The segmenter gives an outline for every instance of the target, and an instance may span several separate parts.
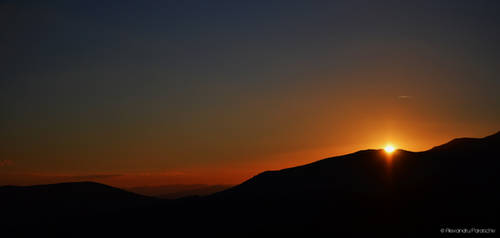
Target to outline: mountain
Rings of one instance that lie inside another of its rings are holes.
[[[324,196],[328,194],[334,196],[328,199],[338,199],[343,194],[351,194],[352,190],[369,194],[376,191],[403,189],[414,189],[416,185],[421,189],[430,189],[438,185],[459,186],[467,184],[472,185],[485,185],[493,181],[500,164],[500,153],[498,149],[500,145],[500,132],[482,139],[470,138],[455,139],[445,144],[423,152],[411,152],[403,150],[397,150],[391,155],[387,155],[384,150],[366,150],[347,155],[329,158],[301,166],[275,171],[266,171],[250,179],[239,185],[214,195],[213,197],[228,199],[242,198],[246,199],[305,199],[314,198],[318,195]]]
[[[18,225],[31,224],[29,225],[58,223],[62,220],[77,217],[88,217],[112,213],[124,208],[139,207],[154,203],[157,199],[150,197],[140,195],[102,184],[91,182],[73,182],[68,183],[28,186],[0,186],[0,200],[3,205],[2,212],[2,224],[9,225],[18,228]]]
[[[127,188],[126,190],[139,194],[153,197],[171,199],[175,199],[190,196],[204,196],[219,192],[232,187],[231,185],[217,185],[195,184],[172,184],[174,185],[152,186],[148,186]]]
[[[3,201],[32,203],[37,202],[49,202],[54,201],[61,202],[78,200],[84,202],[105,202],[118,200],[129,200],[142,199],[146,197],[120,189],[94,182],[69,182],[67,183],[63,183],[43,185],[25,186],[0,186],[0,194]]]
[[[418,236],[422,234],[441,235],[440,228],[498,228],[500,196],[498,190],[499,185],[498,172],[500,168],[500,132],[482,139],[466,138],[456,139],[427,151],[421,152],[413,152],[398,150],[389,155],[382,150],[366,150],[347,155],[329,158],[305,165],[281,170],[264,172],[237,186],[210,196],[209,199],[216,201],[231,201],[237,204],[250,204],[245,211],[246,215],[258,218],[263,230],[289,230],[292,226],[295,232],[308,231],[347,235],[369,235],[378,234],[400,236]]]
[[[84,236],[94,236],[99,229],[99,235],[120,236],[126,235],[149,236],[161,234],[199,235],[250,236],[283,236],[287,235],[356,237],[361,236],[412,237],[454,235],[441,233],[456,229],[484,229],[482,233],[466,233],[470,236],[492,236],[490,229],[498,229],[500,209],[498,203],[500,199],[498,173],[500,166],[500,132],[487,137],[478,139],[466,138],[456,139],[427,151],[417,152],[398,150],[389,155],[382,150],[365,150],[346,155],[324,159],[310,164],[276,171],[266,171],[234,187],[208,196],[190,197],[173,200],[160,200],[138,195],[98,184],[85,184],[47,185],[40,187],[14,188],[18,190],[26,190],[24,194],[18,191],[13,195],[10,187],[0,189],[2,204],[6,204],[3,197],[10,197],[16,206],[28,206],[22,216],[31,216],[30,209],[48,203],[56,210],[67,207],[91,207],[99,215],[81,216],[82,208],[63,218],[52,218],[51,222],[40,220],[37,225],[22,223],[16,227],[35,226],[52,235],[57,234]],[[101,208],[108,212],[98,212]],[[474,232],[479,230],[461,230]]]

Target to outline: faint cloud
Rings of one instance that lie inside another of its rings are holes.
[[[13,165],[13,162],[10,160],[0,160],[0,167],[7,167]]]
[[[413,97],[414,96],[405,95],[401,95],[396,98],[401,99],[412,99]]]

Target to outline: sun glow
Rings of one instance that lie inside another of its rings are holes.
[[[386,152],[390,154],[395,151],[395,147],[391,145],[387,145],[384,149],[385,151]]]

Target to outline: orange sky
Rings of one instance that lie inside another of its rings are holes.
[[[198,183],[209,184],[237,184],[265,170],[280,169],[369,148],[382,148],[388,143],[410,151],[426,150],[457,137],[483,137],[500,130],[500,81],[499,14],[494,1],[485,2],[440,0],[427,2],[393,1],[386,3],[347,1],[302,2],[294,4],[272,3],[265,1],[189,2],[161,1],[151,4],[140,1],[123,4],[111,2],[14,1],[0,4],[1,28],[0,61],[4,66],[0,73],[0,184],[34,184],[81,180],[91,180],[121,187],[152,185]]]
[[[95,181],[114,186],[125,188],[139,186],[156,186],[172,184],[238,184],[265,170],[275,170],[309,163],[324,158],[354,152],[361,148],[382,148],[389,143],[399,148],[409,149],[414,151],[429,150],[432,146],[442,144],[455,137],[459,137],[462,135],[456,135],[445,138],[432,133],[423,133],[413,132],[413,135],[419,135],[427,139],[418,145],[412,142],[416,140],[404,135],[400,135],[396,132],[380,132],[384,129],[377,129],[373,132],[380,136],[370,136],[353,143],[345,147],[338,147],[334,146],[293,152],[276,154],[263,158],[250,159],[242,158],[238,161],[230,163],[207,166],[180,168],[176,170],[161,169],[139,170],[131,170],[123,173],[113,170],[96,171],[91,173],[84,173],[80,172],[68,173],[32,172],[9,172],[0,174],[0,178],[4,186],[8,184],[26,185],[75,181]],[[3,161],[2,167],[17,167],[12,161]],[[494,132],[470,133],[473,137],[481,137]],[[350,137],[346,136],[346,140],[350,141]],[[334,154],[330,151],[339,151]]]

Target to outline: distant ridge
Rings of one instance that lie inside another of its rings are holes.
[[[125,197],[133,199],[138,198],[146,198],[146,196],[140,195],[100,183],[87,181],[81,182],[69,182],[53,184],[36,185],[28,186],[11,186],[13,185],[0,186],[0,193],[3,199],[9,198],[14,199],[12,198],[27,200],[38,200],[42,199],[55,200],[65,199],[70,197],[85,200],[97,200],[102,201],[108,199],[113,199],[116,197],[124,198]]]
[[[212,194],[216,192],[222,191],[233,186],[234,185],[217,185],[195,184],[173,184],[175,185],[152,186],[136,187],[128,188],[125,190],[134,192],[138,194],[160,198],[171,199],[175,199],[190,196],[204,196]]]
[[[464,146],[467,147],[473,145],[473,146],[477,146],[478,144],[493,143],[500,143],[500,131],[494,134],[481,138],[466,138],[468,137],[454,139],[442,145],[436,146],[429,150],[439,150],[456,148]]]
[[[498,176],[500,169],[500,132],[483,138],[460,138],[426,151],[416,152],[397,150],[390,157],[382,150],[363,150],[350,154],[323,159],[309,164],[275,171],[267,171],[259,174],[237,186],[210,196],[209,199],[222,202],[231,201],[236,204],[247,204],[250,208],[244,210],[249,217],[260,217],[266,229],[275,230],[274,223],[279,216],[280,229],[287,229],[287,224],[295,224],[299,227],[297,232],[305,230],[321,234],[328,233],[339,235],[378,235],[401,237],[419,237],[424,234],[429,235],[442,235],[439,231],[443,226],[458,227],[469,224],[481,227],[498,228],[500,192],[495,188],[500,186]],[[274,215],[267,219],[265,215],[258,215],[272,210]],[[359,227],[368,227],[368,230],[359,230]],[[331,226],[342,229],[334,230]],[[254,206],[248,204],[259,204]]]
[[[104,231],[110,236],[155,236],[159,234],[180,234],[184,236],[263,236],[267,235],[286,236],[298,235],[306,237],[316,236],[349,237],[379,236],[384,237],[427,237],[442,236],[441,228],[497,228],[500,217],[500,198],[498,173],[500,165],[500,132],[483,138],[459,138],[426,151],[416,152],[397,150],[389,156],[384,150],[363,150],[350,154],[328,158],[300,166],[273,171],[266,171],[232,188],[204,197],[188,197],[172,200],[162,200],[139,195],[96,183],[70,183],[24,187],[0,187],[0,198],[3,204],[9,204],[2,214],[9,219],[6,224],[15,232],[23,231],[29,234],[32,230],[24,228],[34,226],[37,235],[43,230],[50,234],[54,231],[64,237],[73,234],[83,237],[93,236]]]
[[[95,216],[99,214],[105,214],[118,211],[125,208],[141,207],[156,201],[156,199],[149,197],[129,192],[110,186],[94,182],[69,182],[64,183],[28,186],[0,186],[0,202],[7,205],[2,208],[2,216],[7,220],[1,221],[3,225],[50,223],[57,223],[62,219],[70,217],[82,217]]]

